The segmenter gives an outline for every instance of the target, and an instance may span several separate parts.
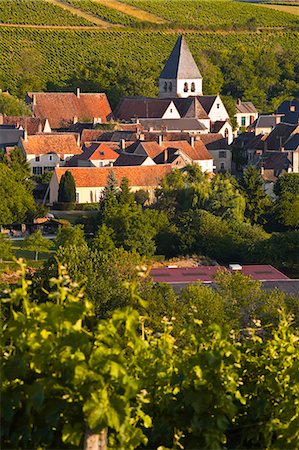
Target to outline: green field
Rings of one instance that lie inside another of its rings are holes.
[[[44,0],[0,0],[0,23],[20,24],[43,25],[50,25],[61,26],[65,25],[76,26],[89,26],[93,24],[82,18],[74,15],[69,12],[64,10],[58,6],[51,4]]]
[[[186,0],[183,2],[179,0],[125,0],[126,3],[156,14],[170,21],[169,27],[182,27],[186,29],[201,30],[218,30],[260,27],[288,27],[290,26],[299,27],[299,19],[295,15],[285,12],[278,11],[274,9],[272,10],[255,5],[236,2],[231,0]]]

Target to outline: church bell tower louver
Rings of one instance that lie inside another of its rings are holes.
[[[202,76],[189,49],[184,37],[180,36],[177,40],[175,45],[160,75],[159,80],[159,98],[177,98],[179,97],[184,98],[191,96],[198,96],[202,95]]]

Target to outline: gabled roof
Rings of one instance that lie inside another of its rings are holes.
[[[227,141],[228,140],[221,135],[223,134],[215,133],[207,133],[209,134],[204,134],[200,135],[200,139],[206,147],[208,151],[211,150],[221,150],[225,149],[229,147]]]
[[[207,129],[198,119],[194,118],[183,118],[179,119],[140,119],[140,122],[145,130],[153,130],[158,131],[162,130],[175,131],[203,131]]]
[[[83,129],[81,136],[81,143],[84,144],[85,142],[96,141],[103,141],[110,140],[110,136],[111,137],[113,132],[112,131],[93,129]],[[105,137],[105,136],[109,135],[109,139]]]
[[[271,115],[261,115],[256,119],[256,123],[254,122],[251,126],[251,128],[253,128],[255,123],[255,127],[258,128],[273,128],[275,127],[277,122],[277,118],[275,116]]]
[[[113,113],[114,118],[120,120],[130,120],[136,118],[162,118],[168,108],[173,101],[170,99],[148,98],[142,97],[123,97],[120,101]]]
[[[12,147],[17,145],[19,141],[20,138],[24,135],[24,131],[19,129],[12,125],[0,125],[0,147]]]
[[[75,134],[67,133],[61,133],[49,134],[44,133],[28,136],[26,140],[22,137],[21,141],[24,151],[28,154],[39,155],[50,154],[54,153],[59,155],[63,155],[65,154],[70,155],[81,154],[82,152],[77,143],[77,139]]]
[[[256,113],[258,112],[252,102],[243,102],[239,99],[236,103],[236,112],[238,113],[247,114],[252,113]]]
[[[78,159],[83,160],[91,160],[89,161],[96,160],[115,160],[118,158],[119,154],[117,153],[104,143],[99,143],[93,142],[95,143],[92,143],[88,146],[83,148],[83,152],[78,158]]]
[[[282,102],[275,112],[277,114],[284,114],[280,121],[292,124],[298,124],[299,122],[299,99],[295,99],[291,100],[286,100]]]
[[[146,130],[143,134],[143,137],[145,141],[158,141],[159,137],[160,135],[164,141],[171,141],[188,140],[189,138],[189,133],[187,132],[159,132],[146,132]]]
[[[13,125],[17,128],[23,127],[22,128],[27,131],[28,135],[32,135],[38,133],[38,132],[42,132],[45,125],[46,119],[43,120],[35,117],[17,116],[3,116],[3,124],[12,125]]]
[[[185,40],[184,36],[180,36],[177,40],[173,49],[160,75],[160,78],[165,79],[195,79],[202,78],[201,74],[197,66],[191,53]]]
[[[209,118],[206,112],[202,106],[198,98],[199,97],[188,97],[186,98],[174,98],[173,101],[179,112],[181,117],[185,118],[208,119],[210,119]]]
[[[111,113],[111,109],[105,93],[81,93],[77,95],[73,93],[44,93],[38,92],[36,93],[28,93],[26,100],[30,102],[33,110],[34,116],[41,119],[48,119],[51,128],[56,129],[68,126],[73,122],[75,117],[80,121],[92,120],[96,118],[100,119],[104,122],[106,122]]]
[[[265,169],[268,170],[272,170],[279,171],[286,170],[292,165],[290,160],[288,158],[287,154],[278,152],[266,152],[264,156],[262,157],[262,161],[258,164],[261,166]]]
[[[284,123],[278,123],[280,124],[276,125],[269,135],[266,140],[268,150],[281,150],[281,147],[284,147],[286,143],[290,138],[292,136],[299,133],[299,125],[295,125]]]
[[[124,152],[120,154],[116,160],[113,165],[114,167],[119,166],[140,166],[145,162],[148,157],[147,155],[138,155]]]
[[[285,148],[286,151],[295,151],[299,150],[299,133],[296,134],[290,137],[285,144],[284,148]]]
[[[211,109],[217,98],[217,96],[210,95],[204,95],[202,96],[197,96],[197,98],[199,102],[207,114],[207,115],[209,114]]]
[[[227,121],[217,121],[213,123],[212,132],[215,133],[219,133],[220,131],[224,126],[224,125],[228,123]]]
[[[163,177],[172,171],[172,166],[168,165],[141,166],[93,168],[55,168],[54,174],[56,175],[59,183],[63,174],[68,170],[72,173],[75,181],[76,187],[106,187],[108,175],[111,171],[115,174],[118,184],[119,185],[125,176],[129,181],[129,186],[142,187],[157,187],[160,183]]]
[[[161,145],[164,149],[179,149],[194,161],[204,160],[208,160],[213,159],[213,158],[206,148],[203,142],[194,140],[194,147],[192,147],[188,141],[163,141]]]

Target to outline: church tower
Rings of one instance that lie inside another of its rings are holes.
[[[159,77],[159,98],[175,98],[180,97],[185,98],[191,96],[197,96],[202,95],[202,77],[200,72],[188,47],[184,37],[180,36],[177,40],[175,45],[166,64]]]

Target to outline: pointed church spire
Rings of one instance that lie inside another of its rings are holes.
[[[159,77],[160,93],[160,97],[187,97],[191,95],[202,95],[202,77],[200,72],[189,49],[184,37],[180,36],[177,40],[175,45],[166,64]]]

